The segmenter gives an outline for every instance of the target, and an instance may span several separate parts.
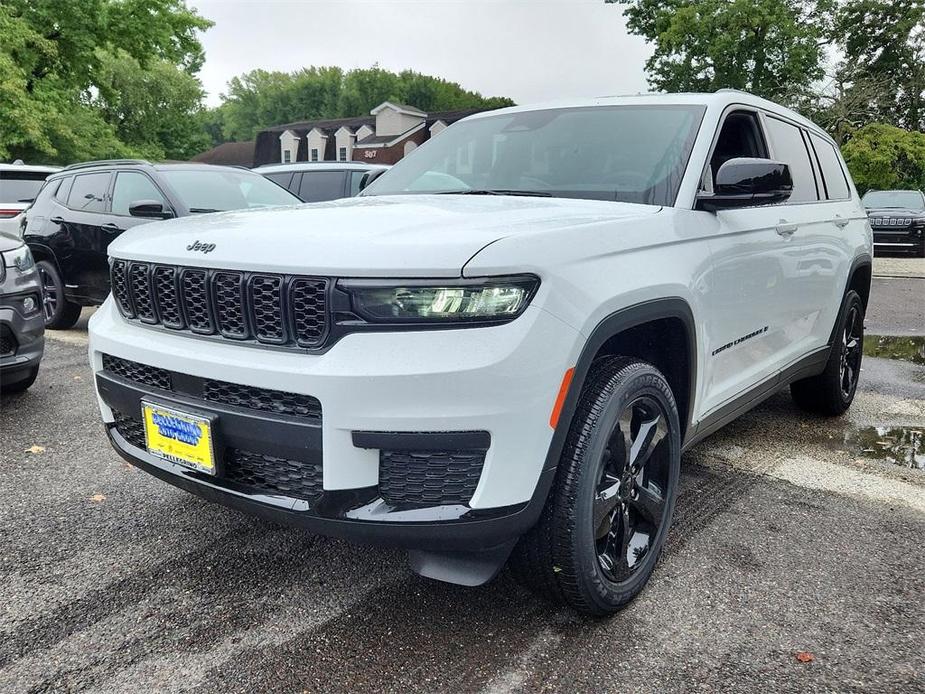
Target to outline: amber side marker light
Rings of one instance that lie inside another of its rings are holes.
[[[574,367],[570,367],[564,374],[549,421],[551,427],[555,430],[574,374]]]

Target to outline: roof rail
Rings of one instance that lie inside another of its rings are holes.
[[[83,162],[67,166],[64,170],[72,170],[82,168],[88,168],[115,165],[124,165],[128,164],[145,165],[151,165],[151,162],[141,159],[112,159],[110,160],[99,160]]]

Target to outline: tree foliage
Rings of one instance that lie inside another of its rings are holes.
[[[865,126],[856,132],[849,142],[844,145],[842,151],[857,186],[862,193],[872,189],[916,189],[925,190],[925,133],[908,131],[887,124],[873,123]]]
[[[629,31],[646,39],[654,45],[654,51],[646,65],[650,84],[659,91],[714,91],[720,88],[738,88],[778,101],[788,101],[796,88],[821,78],[824,39],[830,31],[832,0],[815,0],[808,2],[797,0],[606,0],[624,5]]]
[[[169,150],[184,151],[193,145],[157,140],[137,131],[128,136],[134,114],[150,112],[156,94],[160,96],[159,106],[168,111],[182,131],[184,122],[198,119],[199,99],[189,100],[193,82],[202,93],[195,75],[202,63],[203,52],[196,33],[212,25],[179,0],[43,0],[2,0],[0,10],[0,157],[20,157],[33,161],[69,162],[83,159],[141,153],[164,156]],[[115,74],[124,69],[146,86],[132,89],[127,76]],[[150,126],[150,117],[140,119]],[[204,140],[197,131],[198,144]]]
[[[498,97],[487,98],[478,93],[463,89],[459,84],[411,71],[396,73],[376,67],[346,71],[336,67],[311,67],[290,73],[254,70],[231,80],[222,106],[210,115],[212,132],[220,131],[226,140],[249,140],[264,127],[302,120],[348,117],[364,115],[377,105],[387,100],[410,104],[427,112],[482,107],[487,108],[514,105],[510,99]]]

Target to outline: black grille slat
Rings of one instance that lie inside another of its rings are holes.
[[[243,277],[240,272],[215,272],[212,276],[212,285],[217,327],[222,336],[234,339],[245,339],[248,333],[245,312],[243,288]]]
[[[298,278],[291,283],[289,292],[291,309],[296,340],[299,345],[305,347],[314,347],[320,345],[323,341],[327,333],[326,295],[327,285],[326,281]]]
[[[156,266],[152,273],[152,281],[154,289],[155,304],[160,321],[165,326],[172,329],[182,329],[185,325],[180,304],[180,296],[176,269],[169,266]]]
[[[132,318],[136,316],[131,303],[126,273],[126,262],[121,260],[115,260],[112,265],[111,270],[111,280],[112,292],[120,310],[126,317]]]
[[[136,315],[143,322],[152,324],[157,322],[151,290],[149,265],[142,263],[132,263],[129,267],[129,284],[131,296]]]
[[[208,278],[206,271],[194,269],[184,269],[181,273],[181,284],[184,307],[188,325],[193,332],[204,334],[211,334],[215,332],[215,328],[209,299]]]
[[[321,464],[290,459],[234,448],[225,448],[221,476],[212,479],[218,484],[231,484],[258,493],[283,496],[296,499],[309,500],[316,498],[323,492]],[[129,417],[120,412],[113,410],[116,431],[132,446],[146,450],[144,425],[140,418]]]
[[[251,279],[249,288],[255,337],[260,341],[278,344],[285,341],[286,335],[283,318],[282,295],[282,278],[278,276],[256,275]]]
[[[5,324],[0,326],[0,355],[7,356],[15,353],[18,348],[18,343],[10,328]]]
[[[114,259],[111,265],[112,292],[122,314],[127,318],[160,325],[173,330],[187,330],[200,335],[218,335],[227,339],[284,347],[316,350],[324,347],[330,331],[331,320],[328,292],[331,282],[325,278],[163,265]]]
[[[107,354],[102,354],[102,361],[104,370],[130,381],[141,384],[172,391],[172,381],[170,372],[163,369],[112,356]]]
[[[319,401],[311,396],[211,380],[205,380],[203,384],[203,399],[210,401],[243,408],[321,420],[321,406]]]
[[[392,505],[434,506],[439,505],[468,504],[479,482],[485,458],[485,450],[459,451],[400,451],[380,450],[379,490],[383,500]]]

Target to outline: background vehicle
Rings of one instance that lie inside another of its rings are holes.
[[[382,165],[371,165],[358,162],[301,162],[297,163],[261,166],[254,170],[287,189],[305,202],[317,202],[355,196],[360,191],[365,175],[372,173],[381,173],[390,167]]]
[[[643,590],[664,545],[677,495],[681,452],[787,385],[801,408],[830,416],[845,412],[856,394],[872,262],[870,226],[833,139],[793,111],[746,93],[651,95],[498,110],[461,120],[402,160],[353,200],[178,222],[156,239],[132,232],[112,246],[113,295],[90,322],[90,355],[101,411],[115,449],[129,461],[169,483],[230,506],[323,533],[405,546],[415,572],[469,586],[489,581],[511,557],[517,576],[543,594],[591,615],[614,612]],[[217,245],[207,256],[189,249],[196,240]]]
[[[892,252],[906,252],[925,259],[925,195],[922,191],[912,190],[890,190],[888,191],[870,191],[864,195],[862,201],[868,213],[874,236],[874,245],[876,250]]]
[[[27,246],[17,237],[0,233],[0,389],[3,393],[20,392],[30,387],[37,377],[44,348],[44,328],[41,286],[32,256]]]
[[[139,160],[92,162],[70,166],[49,178],[27,215],[23,236],[33,253],[46,297],[44,308],[46,327],[54,329],[69,328],[77,321],[81,307],[101,304],[109,293],[109,270],[107,249],[111,241],[126,230],[149,222],[194,214],[295,204],[301,201],[283,188],[246,169],[192,164],[153,164]]]
[[[0,233],[19,235],[24,212],[36,197],[44,182],[50,174],[60,170],[60,167],[38,166],[29,166],[19,161],[12,164],[0,164]]]

